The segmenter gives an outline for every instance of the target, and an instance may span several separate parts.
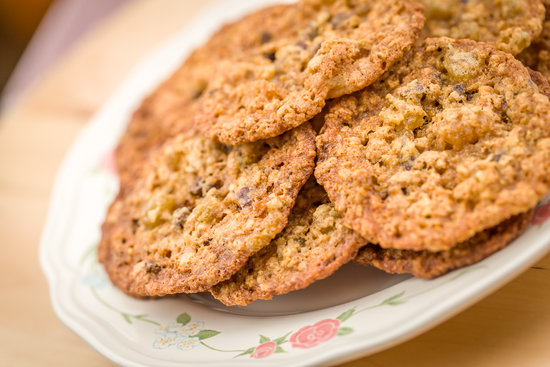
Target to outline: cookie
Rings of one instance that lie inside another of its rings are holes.
[[[127,190],[121,191],[110,208],[102,228],[102,237],[99,247],[99,259],[114,284],[131,296],[159,296],[176,293],[206,291],[215,284],[228,278],[246,263],[248,257],[267,245],[284,228],[298,192],[313,171],[315,153],[314,134],[308,123],[278,137],[233,148],[219,144],[191,132],[185,133],[169,141],[152,156],[141,177]]]
[[[195,103],[207,86],[214,67],[222,59],[233,57],[274,39],[278,35],[282,35],[292,20],[288,18],[291,5],[275,5],[252,13],[232,23],[225,25],[212,36],[204,45],[193,51],[177,70],[145,99],[134,113],[118,145],[115,156],[122,187],[126,187],[134,180],[148,155],[168,139],[192,128]]]
[[[257,299],[270,299],[274,296],[288,293],[295,290],[302,289],[314,282],[332,274],[341,266],[355,257],[359,248],[367,242],[342,224],[341,217],[330,202],[324,190],[311,178],[302,189],[291,212],[287,226],[271,243],[249,259],[245,266],[236,273],[228,280],[217,285],[210,291],[215,297],[226,305],[246,305]]]
[[[424,4],[426,13],[426,22],[423,34],[424,37],[449,37],[459,39],[463,38],[492,43],[499,49],[516,55],[528,46],[541,33],[545,10],[541,0],[517,0],[511,1],[503,0],[419,0]]]
[[[528,66],[540,72],[550,81],[550,0],[544,0],[544,5],[546,9],[546,15],[544,20],[542,33],[540,35],[528,48],[518,55],[518,59]]]
[[[546,195],[550,187],[550,102],[531,79],[528,70],[509,54],[498,50],[487,44],[472,40],[428,39],[372,86],[352,95],[333,101],[326,115],[323,130],[317,138],[318,158],[315,174],[319,183],[323,185],[335,206],[344,216],[344,222],[371,242],[386,248],[417,250],[444,251],[482,231],[497,225],[508,218],[527,211]]]
[[[197,125],[206,136],[226,144],[235,145],[276,136],[309,120],[320,112],[328,98],[334,98],[360,89],[373,82],[388,68],[399,59],[418,37],[423,25],[422,7],[414,0],[369,1],[319,0],[303,0],[290,9],[293,21],[286,34],[262,45],[243,56],[220,62],[200,101],[200,110],[196,119]]]
[[[534,70],[530,68],[527,68],[529,72],[531,79],[537,86],[540,92],[550,98],[550,84],[547,78],[540,72]]]
[[[505,247],[523,232],[533,217],[534,211],[532,210],[527,213],[518,215],[510,218],[496,226],[481,232],[469,239],[448,250],[438,252],[384,249],[376,245],[370,244],[362,248],[354,261],[366,266],[372,266],[392,274],[401,274],[408,273],[420,278],[431,279],[442,275],[452,270],[476,263]]]
[[[195,100],[203,93],[210,81],[213,69],[221,60],[235,58],[248,53],[256,48],[286,35],[293,22],[293,14],[294,5],[282,4],[267,7],[251,13],[233,22],[223,26],[203,45],[192,52],[183,64],[169,79],[169,83],[175,91],[187,101]]]
[[[169,138],[193,129],[193,106],[180,100],[178,95],[165,89],[172,88],[165,83],[143,101],[139,107],[133,114],[131,119],[115,150],[115,158],[121,189],[126,189],[135,181],[139,174],[150,153],[159,147]]]

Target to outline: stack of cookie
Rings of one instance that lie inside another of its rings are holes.
[[[393,273],[409,273],[427,279],[478,261],[508,244],[528,226],[535,205],[550,190],[550,111],[548,71],[550,24],[544,23],[546,11],[542,1],[457,0],[443,6],[440,1],[391,0],[302,0],[297,3],[266,8],[222,28],[144,101],[133,116],[117,149],[116,160],[120,175],[120,192],[106,214],[98,256],[114,284],[126,293],[139,298],[208,291],[226,305],[241,305],[297,290],[326,277],[351,260]],[[526,64],[547,74],[541,75],[515,59],[516,54]]]

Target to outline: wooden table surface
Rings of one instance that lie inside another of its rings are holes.
[[[49,299],[47,284],[38,263],[38,245],[56,172],[71,143],[90,118],[109,97],[134,65],[160,42],[174,33],[212,1],[170,0],[140,0],[129,3],[101,24],[74,47],[14,106],[2,114],[0,126],[0,283],[2,294],[0,305],[0,366],[109,366],[113,365],[64,326],[54,315]],[[430,331],[391,349],[342,365],[347,367],[374,366],[550,366],[550,254],[517,278],[490,296]]]

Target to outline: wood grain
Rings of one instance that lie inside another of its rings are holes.
[[[49,299],[47,285],[38,263],[38,245],[56,172],[71,143],[92,115],[107,100],[134,65],[160,42],[178,30],[202,8],[212,1],[143,0],[131,2],[89,34],[67,54],[12,108],[0,118],[0,245],[0,285],[3,295],[0,304],[0,366],[109,366],[113,365],[66,328],[54,315]],[[375,366],[548,366],[550,359],[550,254],[500,290],[434,329],[391,349],[342,365],[346,367]]]

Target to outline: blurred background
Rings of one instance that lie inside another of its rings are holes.
[[[21,94],[39,78],[59,56],[98,22],[125,2],[135,0],[27,0],[23,1],[9,0],[0,0],[0,112],[15,102]]]

